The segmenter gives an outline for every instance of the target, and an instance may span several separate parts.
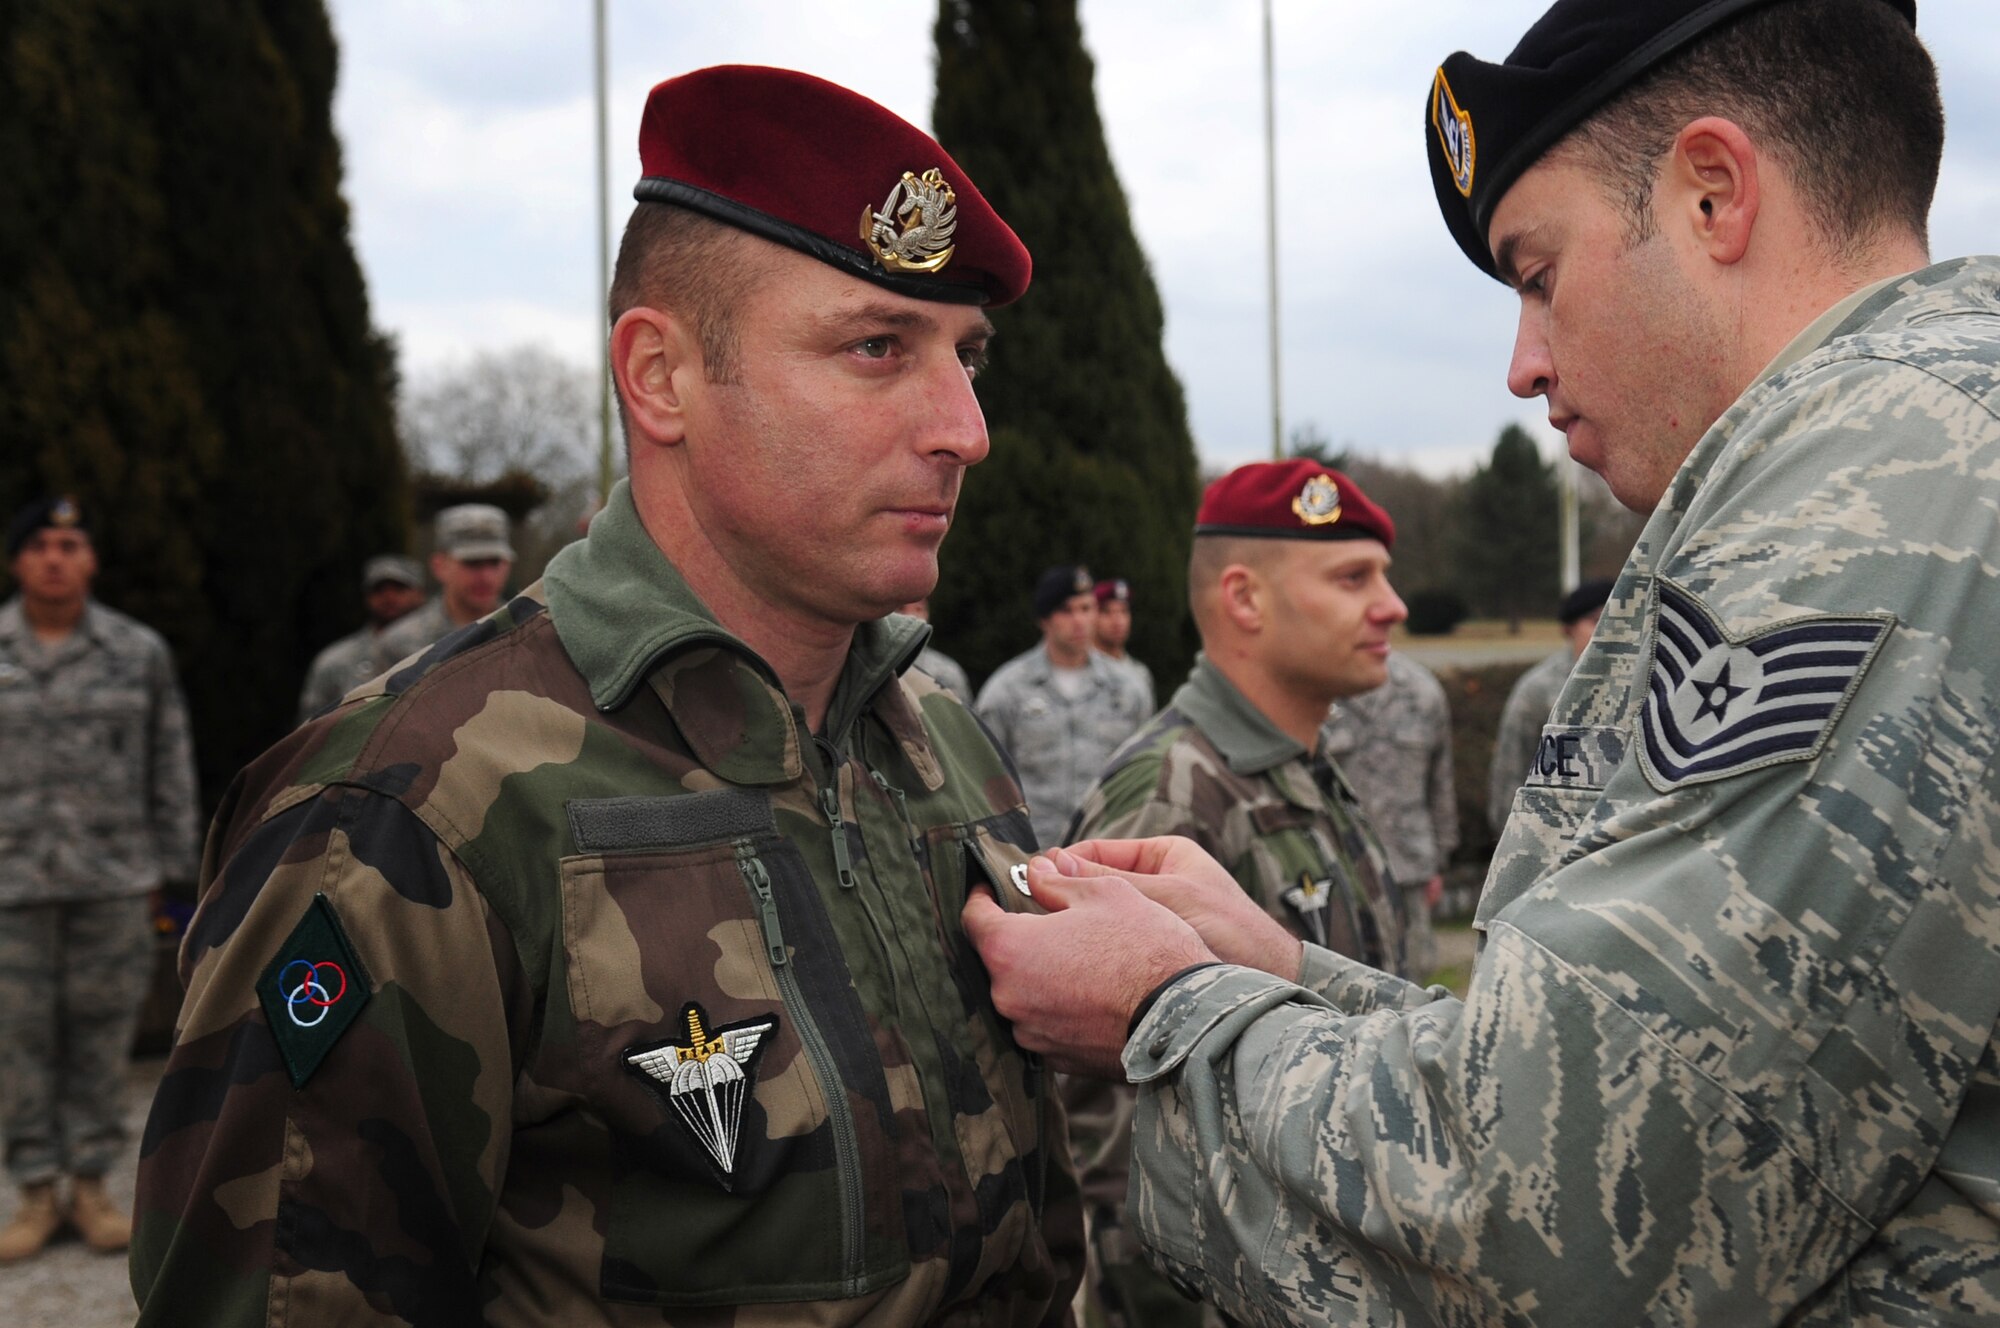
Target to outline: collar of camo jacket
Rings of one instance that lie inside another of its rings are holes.
[[[1216,748],[1236,774],[1257,775],[1310,753],[1276,727],[1203,655],[1199,654],[1186,682],[1177,691],[1169,704],[1192,721]]]
[[[587,537],[560,550],[548,565],[543,581],[552,624],[600,709],[610,711],[626,705],[643,682],[657,694],[704,765],[731,782],[761,785],[788,783],[801,776],[801,724],[774,671],[759,655],[717,621],[645,531],[625,480],[615,484],[606,507],[591,523]],[[892,683],[915,659],[928,637],[928,628],[918,620],[893,616],[859,625],[829,709],[825,731],[841,748],[855,721],[873,704],[919,768],[936,765],[920,724]]]

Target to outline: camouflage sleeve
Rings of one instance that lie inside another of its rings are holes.
[[[1512,689],[1503,708],[1490,768],[1487,812],[1490,824],[1496,835],[1503,828],[1510,814],[1515,795],[1525,780],[1546,715],[1530,713],[1534,709],[1533,696],[1539,696],[1539,690],[1530,684],[1532,669]]]
[[[1459,843],[1458,813],[1451,743],[1451,722],[1448,706],[1440,690],[1437,696],[1434,730],[1436,740],[1429,769],[1427,799],[1434,828],[1436,847],[1436,871],[1442,872]]]
[[[338,785],[308,794],[239,837],[208,886],[181,952],[187,999],[142,1143],[130,1271],[144,1324],[458,1323],[478,1319],[478,1268],[509,1148],[514,1056],[509,1026],[524,1027],[531,1004],[507,939],[455,857],[398,801]]]
[[[149,819],[164,879],[189,883],[195,879],[198,842],[197,774],[194,762],[189,717],[170,654],[162,643],[154,660],[151,703]]]

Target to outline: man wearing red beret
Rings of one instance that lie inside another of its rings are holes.
[[[1354,794],[1322,748],[1322,724],[1333,701],[1379,688],[1387,678],[1389,630],[1407,615],[1386,577],[1394,524],[1348,477],[1302,459],[1242,466],[1210,486],[1199,509],[1189,572],[1189,600],[1204,650],[1166,708],[1119,749],[1086,796],[1066,841],[1185,835],[1225,865],[1245,892],[1296,935],[1387,971],[1402,972],[1402,932],[1384,858]],[[1134,1093],[1129,1085],[1076,1078],[1065,1089],[1091,1230],[1091,1294],[1111,1325],[1199,1324],[1204,1314],[1146,1265],[1123,1225]]]
[[[1156,710],[1154,680],[1149,668],[1127,650],[1132,627],[1132,600],[1130,582],[1122,578],[1098,580],[1093,590],[1097,611],[1092,624],[1093,646],[1100,653],[1128,670],[1140,689],[1144,714],[1150,715]]]
[[[146,1137],[132,1269],[146,1324],[695,1324],[1062,1324],[1080,1268],[1081,1227],[1059,1105],[1043,1072],[998,1019],[958,918],[971,883],[1028,908],[1017,878],[1034,840],[1019,788],[965,705],[912,666],[929,629],[890,611],[929,593],[963,474],[989,447],[972,382],[991,330],[982,307],[1018,298],[1029,280],[1027,251],[930,137],[847,90],[789,71],[730,66],[699,71],[654,88],[641,128],[642,179],[610,294],[610,339],[631,475],[537,585],[361,689],[258,760],[235,784],[211,841],[203,901],[181,956],[188,1002]]]

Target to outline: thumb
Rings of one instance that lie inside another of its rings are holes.
[[[961,925],[976,949],[983,952],[996,934],[1009,923],[1008,915],[985,888],[977,888],[968,892],[966,902],[961,913]]]
[[[1051,910],[1067,908],[1095,889],[1102,889],[1115,880],[1117,887],[1130,888],[1124,873],[1090,862],[1059,847],[1031,858],[1028,864],[1029,885],[1036,902]]]

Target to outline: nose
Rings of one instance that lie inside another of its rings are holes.
[[[955,354],[946,360],[928,391],[935,413],[925,439],[930,454],[947,456],[966,466],[976,465],[988,455],[990,444],[984,418],[969,376]]]
[[[1517,328],[1517,335],[1507,375],[1508,389],[1518,397],[1525,399],[1547,395],[1554,381],[1555,373],[1540,315],[1529,307],[1524,300]]]
[[[1376,620],[1386,625],[1393,625],[1405,621],[1408,616],[1407,606],[1397,593],[1392,588],[1385,585],[1385,596],[1376,603],[1375,610]]]

